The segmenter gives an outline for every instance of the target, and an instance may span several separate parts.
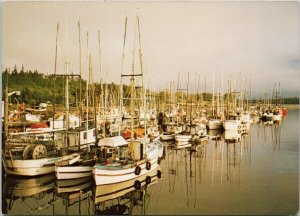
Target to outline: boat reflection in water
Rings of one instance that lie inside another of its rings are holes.
[[[94,183],[92,176],[81,178],[78,179],[60,180],[56,180],[56,189],[57,195],[62,201],[63,199],[64,213],[66,215],[93,215],[92,208],[92,191]],[[53,212],[53,215],[63,213],[59,211]],[[59,202],[57,205],[58,209],[61,205]],[[55,210],[55,205],[54,208]]]
[[[150,186],[157,183],[160,178],[162,177],[162,173],[159,167],[148,173],[147,178],[139,178],[114,184],[106,185],[94,186],[94,198],[95,206],[94,213],[97,215],[109,215],[132,214],[145,214],[146,210],[146,203],[150,196],[149,192],[150,190]]]
[[[274,151],[280,151],[281,137],[282,121],[271,121],[273,122],[269,124],[265,124],[265,122],[261,122],[260,124],[256,125],[258,127],[257,132],[257,136],[259,141],[266,147],[270,145],[272,142],[272,146]]]
[[[49,196],[49,194],[53,194],[55,190],[55,176],[51,174],[33,178],[29,178],[12,176],[8,176],[4,178],[2,196],[2,212],[5,214],[31,214],[35,212],[39,212],[49,207],[54,200],[54,196]]]

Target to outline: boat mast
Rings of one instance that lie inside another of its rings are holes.
[[[134,117],[133,119],[134,113],[134,104],[135,86],[134,78],[135,76],[135,55],[136,37],[136,24],[135,26],[134,42],[134,46],[132,54],[133,57],[132,62],[132,69],[131,80],[131,93],[130,104],[131,126],[131,142],[129,146],[130,146],[130,153],[132,159],[134,155],[133,143],[134,141]]]
[[[89,123],[89,78],[90,80],[89,75],[90,65],[89,48],[89,40],[88,42],[89,37],[89,33],[87,30],[87,36],[86,34],[87,38],[86,37],[87,41],[87,56],[88,68],[87,73],[86,90],[86,131],[88,131]]]
[[[125,22],[123,44],[122,60],[121,67],[121,71],[120,88],[120,96],[119,100],[120,110],[120,116],[121,120],[119,124],[119,137],[121,132],[122,127],[122,123],[123,107],[123,76],[122,76],[124,73],[124,67],[125,51],[126,38],[127,26],[127,17],[126,15]]]
[[[189,94],[188,96],[189,92],[189,71],[188,73],[187,87],[186,90],[186,113],[185,122],[187,120],[188,106],[188,101],[189,97],[188,99]]]
[[[68,58],[67,56],[65,63],[66,78],[65,91],[65,107],[66,111],[65,116],[65,129],[66,133],[65,140],[66,138],[65,142],[67,145],[68,148],[69,146],[68,138],[69,122],[69,109],[70,111],[69,106],[69,82],[68,75],[69,71],[68,73],[69,63]]]
[[[80,19],[78,22],[78,26],[79,42],[79,69],[80,73],[79,86],[80,91],[79,96],[79,104],[80,102],[79,109],[79,131],[81,130],[82,114],[82,69],[81,52],[81,36],[80,23]],[[78,150],[80,150],[81,143],[80,132],[79,133],[79,139],[78,146]]]
[[[54,72],[54,76],[53,91],[53,97],[54,99],[52,109],[53,115],[52,120],[53,126],[53,130],[55,129],[55,118],[54,120],[55,114],[55,88],[56,78],[57,62],[57,51],[58,37],[59,27],[59,23],[57,23],[56,39],[55,56]],[[52,137],[53,141],[55,140],[54,131],[52,134]]]

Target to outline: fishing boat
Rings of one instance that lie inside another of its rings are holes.
[[[147,121],[143,123],[144,141],[137,140],[134,133],[134,122],[133,115],[134,117],[135,97],[134,99],[136,89],[135,86],[135,80],[138,76],[142,78],[142,102],[143,112],[146,116],[146,97],[143,82],[142,54],[140,56],[141,70],[140,74],[135,74],[134,63],[133,65],[131,74],[124,74],[123,69],[121,73],[120,104],[121,112],[123,108],[123,103],[121,102],[123,99],[123,77],[130,77],[131,96],[130,97],[130,106],[131,126],[130,139],[127,146],[122,150],[119,148],[119,151],[112,151],[111,156],[104,161],[96,164],[93,169],[93,175],[96,185],[104,185],[117,183],[127,181],[142,176],[146,176],[149,172],[157,167],[163,154],[163,144],[159,141],[149,143],[146,139],[147,137]],[[139,37],[140,39],[139,17],[137,17],[138,31]],[[126,16],[125,25],[125,34],[126,36],[127,18]],[[125,36],[123,45],[125,46],[126,37]],[[123,66],[124,56],[123,54],[122,64]],[[120,143],[116,143],[116,144],[118,148]],[[145,115],[144,119],[146,119]],[[124,46],[123,51],[124,53]],[[141,46],[140,51],[141,53]]]
[[[120,150],[117,155],[113,154],[112,153],[112,157],[105,162],[94,165],[93,174],[96,184],[97,185],[103,185],[116,183],[134,179],[140,176],[145,176],[149,172],[157,167],[160,162],[162,156],[163,150],[163,145],[159,141],[154,143],[149,143],[145,149],[141,142],[134,141],[133,144],[135,149],[134,153],[134,157],[125,157]]]
[[[57,143],[60,143],[70,150],[76,151],[75,153],[69,156],[65,156],[59,160],[55,164],[55,172],[57,180],[69,179],[73,179],[86,177],[91,176],[92,167],[95,165],[96,159],[93,155],[89,154],[91,146],[95,148],[96,139],[96,135],[95,131],[96,121],[94,125],[89,124],[89,99],[88,95],[90,82],[89,84],[89,80],[86,84],[86,108],[85,117],[86,115],[85,127],[80,127],[75,129],[67,130],[66,133],[62,134],[62,139],[57,141]],[[66,67],[66,83],[65,87],[66,97],[66,115],[68,120],[69,101],[68,82],[68,67]],[[89,57],[89,66],[88,81],[92,70],[91,65],[91,57]],[[69,128],[69,121],[66,121],[66,128]],[[80,114],[83,108],[80,105]],[[68,58],[66,63],[68,66]],[[85,157],[83,158],[83,154]],[[95,117],[96,120],[96,114]],[[78,123],[81,124],[81,122]]]
[[[27,176],[37,176],[54,172],[55,166],[55,162],[63,158],[56,153],[55,152],[53,142],[49,142],[45,143],[35,139],[36,132],[32,137],[32,133],[28,133],[21,139],[19,133],[10,134],[8,138],[5,143],[5,148],[3,152],[2,159],[3,166],[6,174],[12,175]],[[21,133],[23,135],[25,134]]]

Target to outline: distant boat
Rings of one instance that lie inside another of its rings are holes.
[[[93,175],[96,185],[102,185],[118,183],[136,178],[142,176],[146,176],[152,170],[158,167],[163,153],[163,144],[159,141],[149,143],[146,139],[147,125],[145,121],[143,124],[143,130],[144,136],[139,138],[138,142],[134,132],[134,114],[136,99],[136,92],[135,81],[137,77],[141,77],[143,81],[144,77],[142,63],[141,44],[139,44],[140,53],[139,58],[140,56],[141,72],[136,75],[134,65],[131,74],[123,74],[123,68],[121,74],[121,83],[120,94],[121,102],[123,99],[123,77],[130,77],[130,114],[131,118],[130,135],[130,139],[124,147],[120,146],[119,142],[109,142],[113,138],[107,138],[106,143],[101,144],[101,139],[98,145],[112,146],[115,148],[111,148],[110,157],[105,161],[96,164],[93,169]],[[144,116],[143,119],[147,120],[146,111],[146,97],[143,83],[142,81],[142,108]],[[127,18],[126,16],[125,24],[124,45],[125,47],[126,39]],[[138,31],[139,37],[140,39],[139,17],[137,17]],[[122,63],[123,65],[124,57],[123,54]],[[122,110],[122,103],[120,105]],[[106,150],[104,154],[108,153]],[[124,53],[124,46],[123,50]]]
[[[163,132],[162,136],[161,137],[162,140],[165,141],[170,141],[175,139],[175,133]]]
[[[191,140],[192,138],[192,136],[188,134],[179,134],[175,135],[175,140],[180,143],[181,142],[187,142]]]

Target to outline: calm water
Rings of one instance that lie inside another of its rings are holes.
[[[93,186],[93,179],[82,179],[74,181],[57,182],[53,174],[33,179],[6,178],[3,182],[3,195],[2,199],[3,213],[11,214],[62,215],[68,214],[72,215],[117,214],[127,213],[132,214],[164,214],[195,214],[199,215],[218,214],[240,214],[252,215],[256,214],[265,215],[271,214],[282,215],[296,215],[299,208],[299,108],[289,109],[287,117],[281,125],[271,125],[253,124],[249,133],[240,143],[227,143],[223,141],[211,141],[206,145],[198,147],[197,152],[191,152],[187,149],[176,150],[166,145],[165,150],[165,157],[159,168],[164,173],[159,180],[156,176],[157,169],[153,171],[150,185],[139,190],[135,190],[132,182],[128,182],[111,186],[97,187]]]

